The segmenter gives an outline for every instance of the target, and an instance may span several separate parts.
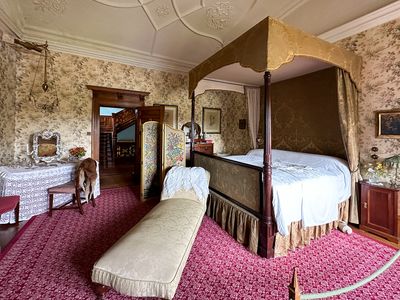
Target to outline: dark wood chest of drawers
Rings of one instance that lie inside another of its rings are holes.
[[[213,153],[213,143],[196,143],[194,146],[194,150],[200,152],[212,155]]]
[[[393,242],[399,243],[400,239],[400,188],[396,188],[388,185],[374,185],[367,182],[361,182],[361,220],[360,229],[370,232],[383,237]]]

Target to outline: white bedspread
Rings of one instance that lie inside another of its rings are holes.
[[[272,178],[273,204],[275,216],[279,232],[283,235],[288,235],[288,225],[293,222],[302,220],[304,227],[315,226],[325,224],[338,219],[338,203],[346,200],[351,196],[350,173],[347,164],[344,160],[335,157],[279,150],[272,150]],[[252,150],[246,155],[230,156],[225,158],[245,163],[262,167],[263,165],[263,152],[261,149]]]

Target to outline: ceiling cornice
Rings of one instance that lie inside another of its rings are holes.
[[[11,17],[12,13],[11,14],[11,9],[8,3],[9,2],[3,1],[0,6],[0,19],[4,25],[18,37],[21,38],[23,34],[22,29],[25,26],[24,21],[21,10],[18,3],[16,3],[17,13],[15,20]]]
[[[20,38],[31,41],[41,43],[45,40],[49,40],[50,49],[56,51],[99,59],[151,69],[155,69],[169,72],[180,73],[186,73],[196,65],[196,63],[154,55],[150,53],[137,51],[131,49],[120,47],[110,44],[93,40],[84,39],[57,33],[49,30],[45,30],[31,26],[26,26],[19,6],[16,7],[17,13],[12,14],[8,3],[5,0],[0,6],[0,24],[3,23],[15,34]],[[400,1],[399,0],[376,11],[324,33],[318,36],[326,41],[333,42],[358,33],[394,19],[400,17]],[[281,16],[286,15],[309,0],[297,0],[281,12]],[[11,16],[15,15],[16,21]]]
[[[397,1],[373,12],[331,30],[319,35],[318,37],[325,40],[329,42],[335,42],[345,38],[359,33],[374,27],[385,23],[400,17],[400,1]]]
[[[49,30],[43,30],[33,26],[29,26],[24,29],[23,34],[23,39],[39,43],[43,43],[44,39],[48,41],[50,50],[98,59],[110,61],[150,69],[155,69],[168,72],[181,73],[186,73],[196,65],[196,63],[180,60],[174,60],[166,57],[155,55],[151,55],[145,52],[135,51],[131,49],[123,47],[118,47],[113,44],[106,43],[88,39],[82,39],[77,37],[65,35],[61,35]]]

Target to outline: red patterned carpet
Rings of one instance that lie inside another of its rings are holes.
[[[355,234],[348,236],[337,231],[315,242],[310,246],[292,253],[288,257],[266,260],[251,254],[235,242],[210,219],[205,217],[195,242],[176,294],[175,299],[287,299],[287,288],[292,268],[298,265],[300,285],[304,292],[320,292],[345,286],[367,276],[389,260],[395,250],[362,236]],[[84,217],[74,210],[56,211],[51,219],[46,215],[37,216],[28,226],[11,248],[0,255],[0,299],[95,299],[90,280],[91,269],[94,262],[122,235],[150,210],[154,202],[141,203],[135,196],[139,192],[128,187],[104,190],[98,199],[96,209],[86,204]],[[400,263],[398,260],[387,272],[355,292],[351,292],[335,299],[400,299]],[[105,299],[132,299],[111,291],[106,294]]]

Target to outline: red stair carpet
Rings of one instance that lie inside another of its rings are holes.
[[[296,251],[285,257],[266,260],[251,254],[238,244],[209,218],[205,217],[191,252],[176,294],[175,299],[287,299],[287,288],[293,267],[298,265],[300,286],[304,293],[321,292],[346,286],[372,273],[390,259],[395,250],[355,233],[349,236],[337,231],[313,243],[308,247]],[[45,214],[35,217],[7,250],[0,254],[0,299],[96,299],[92,289],[90,277],[93,263],[114,243],[137,222],[155,205],[154,201],[142,203],[137,198],[138,190],[127,187],[104,190],[96,202],[97,206],[84,205],[84,216],[73,210],[56,211],[51,218]],[[400,299],[400,262],[398,261],[381,276],[357,290],[340,296],[334,299]],[[105,299],[133,299],[122,295],[111,290],[105,295]]]

